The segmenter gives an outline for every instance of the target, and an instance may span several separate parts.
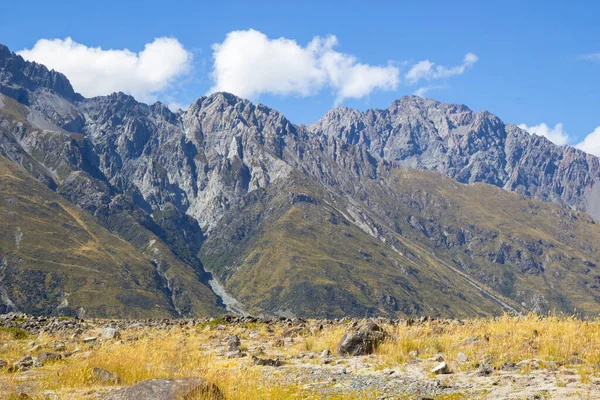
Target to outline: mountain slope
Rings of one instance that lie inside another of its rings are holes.
[[[104,225],[134,246],[127,250],[137,252],[137,256],[145,258],[146,267],[151,266],[153,289],[165,296],[171,308],[169,312],[175,315],[213,315],[223,312],[218,299],[202,281],[204,272],[201,267],[192,263],[186,263],[168,247],[156,233],[164,233],[152,220],[148,218],[121,194],[115,192],[107,182],[93,178],[89,173],[77,169],[88,163],[78,151],[82,145],[80,137],[58,128],[54,131],[42,130],[31,124],[31,110],[10,98],[0,94],[0,154],[26,169],[49,187],[58,191],[63,197],[76,203],[96,217],[95,222]],[[80,305],[89,310],[88,315],[101,316],[121,316],[138,315],[133,302],[131,311],[117,309],[130,302],[126,301],[112,308],[95,308],[82,301]],[[18,309],[29,309],[28,303],[18,303]],[[48,304],[44,312],[58,312]],[[56,253],[69,252],[69,248],[58,248]],[[116,259],[114,267],[121,267],[125,265]],[[110,282],[112,270],[104,277]],[[31,204],[29,208],[33,212],[38,206]],[[12,194],[12,186],[5,194]],[[154,315],[152,310],[143,315]],[[42,256],[35,263],[44,261]],[[36,291],[44,291],[39,286]],[[116,295],[120,295],[119,290],[115,290]],[[7,251],[3,246],[0,251]],[[18,285],[13,289],[18,292]]]
[[[34,314],[62,314],[73,315],[79,307],[84,307],[87,316],[103,316],[128,317],[173,316],[177,315],[169,294],[152,262],[134,249],[129,243],[98,226],[92,218],[60,197],[32,178],[25,172],[0,155],[0,261],[1,268],[0,281],[4,311],[19,310]]]
[[[267,190],[243,210],[235,210],[225,215],[223,226],[207,239],[201,251],[201,257],[206,267],[214,272],[244,304],[257,308],[305,316],[310,315],[337,317],[345,315],[391,315],[395,314],[457,316],[497,314],[504,310],[535,311],[559,310],[572,313],[575,309],[591,314],[600,312],[600,276],[595,270],[600,260],[597,247],[600,239],[600,229],[593,219],[585,214],[504,191],[488,184],[465,185],[431,172],[408,169],[392,169],[384,178],[389,184],[383,185],[367,182],[369,207],[360,200],[329,196],[315,188],[292,184]]]
[[[145,105],[122,93],[86,99],[75,93],[65,77],[0,48],[0,153],[129,244],[154,265],[159,277],[155,290],[166,286],[173,309],[179,315],[200,315],[219,312],[222,303],[236,297],[247,311],[307,316],[426,314],[457,316],[497,314],[505,310],[557,310],[591,313],[599,312],[596,278],[598,227],[592,220],[600,208],[599,159],[570,147],[560,147],[503,122],[490,113],[414,97],[403,97],[385,110],[356,111],[343,108],[330,111],[314,125],[293,125],[279,112],[223,92],[200,98],[185,111],[174,113],[162,104]],[[208,288],[208,282],[229,292],[217,295]]]

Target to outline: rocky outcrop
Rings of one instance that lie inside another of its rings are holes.
[[[410,96],[396,101],[387,109],[362,112],[343,108],[330,111],[316,123],[308,127],[310,132],[337,139],[348,145],[365,146],[372,157],[384,160],[399,166],[435,171],[465,183],[484,182],[545,201],[550,201],[588,212],[596,218],[600,217],[594,205],[599,201],[593,189],[600,178],[600,169],[598,158],[568,146],[556,146],[545,138],[529,134],[514,125],[504,124],[500,119],[486,111],[474,112],[465,106],[442,103],[433,100]]]
[[[12,52],[5,46],[0,43],[0,93],[4,93],[8,96],[16,99],[20,102],[27,105],[31,105],[33,101],[31,93],[40,89],[47,89],[52,91],[64,98],[70,101],[81,100],[82,96],[75,92],[67,78],[62,74],[53,70],[48,70],[44,65],[26,61],[21,57]]]

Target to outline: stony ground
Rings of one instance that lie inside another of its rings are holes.
[[[365,321],[271,320],[248,318],[125,321],[36,318],[18,314],[0,315],[2,339],[0,343],[0,398],[83,399],[113,398],[125,399],[123,389],[150,378],[176,378],[199,376],[215,383],[224,398],[313,398],[436,399],[485,398],[493,399],[600,398],[600,375],[584,368],[585,361],[576,357],[569,363],[526,358],[500,364],[491,357],[473,360],[464,353],[446,354],[414,349],[403,359],[395,359],[393,352],[386,353],[385,347],[371,349],[380,339],[389,342],[395,340],[393,327],[450,326],[461,321],[375,321],[371,330],[364,331]],[[466,343],[489,338],[466,337]],[[139,366],[135,361],[135,351],[140,353]],[[338,346],[346,334],[346,347]],[[170,354],[165,355],[159,351],[161,346]],[[138,399],[150,395],[137,394]]]

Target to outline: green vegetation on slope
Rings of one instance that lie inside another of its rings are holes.
[[[508,309],[543,311],[554,309],[567,312],[580,311],[590,314],[600,311],[599,292],[600,276],[594,270],[600,261],[595,247],[600,241],[600,226],[585,214],[564,209],[554,204],[537,201],[484,184],[464,185],[435,173],[412,170],[393,170],[383,178],[391,181],[389,186],[372,181],[360,182],[369,194],[367,205],[362,202],[360,192],[354,199],[332,196],[321,188],[296,176],[287,185],[266,190],[244,208],[234,210],[201,248],[200,256],[207,268],[215,273],[237,299],[251,308],[286,314],[338,317],[345,315],[430,315],[460,317],[476,315],[497,315]]]
[[[228,220],[223,225],[223,230],[208,238],[199,254],[208,270],[214,271],[238,300],[255,310],[263,309],[284,314],[290,311],[293,315],[339,317],[346,315],[450,315],[457,316],[482,315],[502,312],[502,306],[469,284],[461,277],[435,262],[427,259],[420,260],[406,247],[396,249],[369,235],[352,223],[334,205],[323,200],[323,194],[315,187],[291,183],[286,187],[275,188],[261,199],[262,207],[256,207],[256,202],[249,210],[235,210],[246,217]],[[240,237],[246,226],[259,226],[253,230]],[[259,221],[253,225],[247,224],[254,219]]]
[[[543,311],[555,309],[567,312],[583,312],[590,315],[600,312],[600,272],[596,271],[600,262],[597,246],[600,242],[600,225],[587,214],[565,209],[555,204],[538,201],[485,184],[464,185],[434,173],[406,169],[394,172],[390,177],[395,196],[378,196],[379,199],[389,199],[388,203],[381,203],[387,218],[395,220],[406,238],[434,251],[441,259],[448,260],[479,281],[532,310]]]
[[[34,314],[73,314],[78,307],[84,307],[88,316],[142,317],[175,315],[175,311],[166,292],[161,290],[162,284],[154,266],[124,240],[97,225],[93,219],[51,191],[4,158],[0,157],[0,283],[5,308],[11,303],[19,310]]]

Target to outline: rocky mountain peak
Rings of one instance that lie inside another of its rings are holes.
[[[0,162],[18,164],[57,192],[49,196],[61,196],[131,243],[140,254],[139,266],[159,279],[157,291],[177,315],[213,309],[214,303],[203,282],[202,264],[218,278],[209,285],[225,301],[275,313],[313,315],[316,308],[328,316],[433,312],[443,315],[496,312],[507,307],[536,306],[546,297],[550,307],[589,306],[600,290],[591,270],[600,263],[597,257],[598,225],[575,208],[600,219],[600,170],[598,158],[569,147],[561,147],[504,122],[486,111],[474,112],[469,107],[404,95],[387,108],[362,111],[345,108],[332,109],[313,125],[293,125],[281,112],[222,91],[200,98],[185,111],[174,113],[160,101],[148,106],[121,92],[87,99],[78,98],[64,76],[0,48],[0,104]],[[21,231],[6,229],[0,250],[4,259],[8,249],[17,261],[34,231],[19,222]],[[27,189],[19,184],[5,188],[0,204],[7,212],[15,201],[9,190]],[[155,303],[124,297],[123,303],[152,307]],[[19,291],[31,277],[11,283]],[[493,288],[496,294],[478,288],[479,282]],[[577,296],[561,295],[577,288]]]
[[[33,62],[25,61],[22,57],[15,53],[10,51],[6,46],[0,46],[0,92],[15,98],[24,104],[30,104],[32,101],[28,92],[41,88],[48,89],[71,101],[76,101],[84,99],[80,94],[76,93],[66,76],[54,70],[50,70],[43,65]]]

